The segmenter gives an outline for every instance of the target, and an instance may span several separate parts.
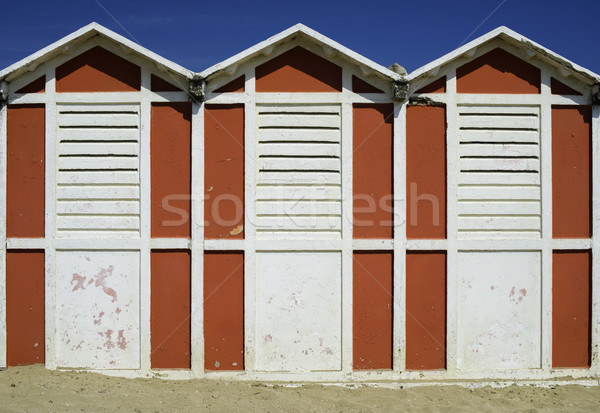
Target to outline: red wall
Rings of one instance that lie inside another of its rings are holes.
[[[446,252],[419,252],[409,251],[406,255],[406,370],[421,370],[442,369],[446,368]]]
[[[224,238],[243,239],[244,205],[244,107],[240,105],[207,105],[205,111],[205,238],[210,239]]]
[[[591,238],[591,106],[552,106],[552,178],[553,238]]]
[[[377,369],[392,369],[392,360],[393,298],[393,253],[386,251],[362,251],[353,253],[353,366],[354,370]]]
[[[176,103],[153,103],[151,113],[151,237],[180,238],[190,238],[191,219],[190,215],[191,197],[191,102],[180,102]]]
[[[45,110],[43,105],[9,105],[7,112],[7,220],[6,225],[7,237],[36,238],[43,238],[45,233]]]
[[[45,268],[44,251],[24,251],[8,250],[6,256],[6,312],[7,334],[7,366],[27,365],[45,362]]]
[[[167,368],[171,369],[191,367],[190,348],[191,284],[191,257],[189,251],[175,250],[159,250],[151,252],[151,368]]]
[[[355,104],[353,111],[353,215],[354,219],[353,234],[354,239],[369,238],[392,239],[393,235],[393,125],[394,116],[392,104]]]
[[[590,331],[591,295],[591,251],[554,251],[553,256],[552,315],[552,364],[555,368],[559,367],[586,368],[590,366],[591,356],[590,348],[591,342]]]
[[[205,350],[205,370],[244,370],[244,254],[240,252],[205,252],[204,259],[204,328]]]
[[[442,239],[446,237],[446,116],[445,107],[437,106],[408,106],[407,112],[406,148],[407,198],[407,238],[412,239]]]

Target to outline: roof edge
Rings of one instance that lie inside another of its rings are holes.
[[[545,59],[564,66],[568,69],[577,73],[581,76],[590,80],[590,83],[600,83],[600,75],[599,75],[571,61],[541,45],[512,30],[505,26],[500,26],[495,29],[431,62],[413,71],[406,77],[409,82],[458,58],[466,52],[498,37],[505,36],[542,56]]]
[[[368,67],[383,76],[395,80],[403,80],[404,78],[397,73],[357,53],[335,41],[306,26],[302,22],[295,25],[255,45],[242,51],[223,61],[212,66],[197,74],[200,77],[207,78],[230,66],[253,57],[269,47],[281,42],[298,34],[302,34],[322,44],[347,57],[357,63]]]
[[[6,68],[0,71],[0,81],[32,64],[39,64],[44,63],[46,58],[51,58],[54,53],[59,49],[64,47],[71,43],[99,34],[104,36],[132,50],[145,58],[163,66],[168,69],[189,79],[193,78],[194,74],[193,72],[153,52],[115,32],[95,22],[93,22],[85,26],[51,44],[32,54],[20,60]]]

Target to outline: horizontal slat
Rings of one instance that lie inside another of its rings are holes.
[[[57,238],[66,239],[66,238],[73,239],[107,239],[140,238],[140,233],[139,229],[127,230],[101,229],[90,230],[86,229],[80,230],[65,230],[57,229]]]
[[[270,201],[260,201],[256,203],[256,214],[259,215],[341,215],[341,201],[318,201],[300,202],[293,200],[295,201],[282,201],[278,202]]]
[[[100,216],[58,216],[56,223],[58,228],[63,230],[82,229],[88,229],[92,230],[99,229],[113,229],[117,230],[130,229],[139,229],[139,217]]]
[[[58,133],[60,141],[135,141],[139,141],[139,135],[140,133],[138,129],[60,129]]]
[[[458,111],[460,115],[467,114],[487,114],[491,113],[500,114],[520,114],[539,115],[539,106],[498,105],[491,106],[487,105],[458,105]]]
[[[257,229],[257,238],[264,240],[296,239],[309,240],[322,240],[341,239],[341,231],[337,230],[315,231],[281,231],[263,230]]]
[[[508,185],[512,184],[531,185],[540,185],[540,175],[536,173],[501,172],[492,173],[480,172],[466,172],[458,174],[458,185],[466,184],[493,185]]]
[[[109,155],[113,154],[120,155],[139,155],[139,144],[135,143],[116,143],[112,142],[110,143],[60,143],[58,151],[60,155],[77,155],[81,154],[94,155]]]
[[[256,198],[259,200],[277,200],[281,199],[296,200],[308,200],[315,199],[320,200],[324,199],[335,200],[341,199],[341,187],[337,186],[325,187],[312,186],[314,187],[294,186],[258,186],[256,189]]]
[[[78,171],[76,172],[58,172],[57,177],[57,183],[62,184],[135,184],[139,183],[139,172],[119,171],[112,172],[108,171]]]
[[[519,145],[511,144],[463,144],[459,146],[459,156],[498,156],[502,157],[521,156],[534,156],[539,157],[539,146],[535,144]]]
[[[537,130],[539,127],[539,118],[532,116],[513,116],[509,115],[503,116],[492,116],[478,115],[476,116],[464,115],[459,116],[459,128],[492,128],[515,129],[533,129]]]
[[[306,172],[263,172],[259,173],[257,182],[260,184],[286,184],[284,183],[293,184],[341,184],[341,176],[339,172]]]
[[[260,158],[258,161],[258,166],[259,170],[308,170],[339,171],[341,166],[340,159],[332,158]]]
[[[459,133],[459,142],[502,142],[539,143],[539,131],[517,131],[495,130],[461,130]]]
[[[479,159],[460,159],[460,167],[461,171],[509,171],[513,170],[518,171],[539,171],[539,159],[521,159],[517,158],[513,159],[485,158],[481,158]]]
[[[61,186],[63,185],[57,187],[57,200],[78,199],[120,199],[135,200],[139,199],[139,188],[137,185],[127,186]]]
[[[458,196],[459,200],[540,200],[540,189],[538,186],[524,187],[513,186],[501,187],[495,187],[489,186],[483,187],[472,186],[468,187],[458,187]]]
[[[332,144],[304,143],[306,144],[298,143],[275,143],[267,144],[263,143],[258,145],[258,155],[300,156],[340,156],[340,145]]]
[[[462,201],[458,203],[458,211],[459,215],[539,215],[541,212],[540,201],[530,202],[484,202]]]
[[[70,157],[66,158],[60,157],[58,160],[58,166],[59,170],[80,169],[87,169],[91,170],[104,169],[137,169],[139,166],[139,159],[135,157]]]
[[[139,113],[139,105],[125,104],[59,104],[58,109],[59,113],[70,112],[132,112]]]
[[[315,230],[341,230],[341,216],[322,217],[310,216],[312,217],[296,216],[279,216],[277,217],[256,217],[256,227],[265,230],[275,230],[279,229],[284,230],[304,230],[308,231]]]
[[[458,217],[458,229],[461,230],[539,230],[541,227],[541,217]]]
[[[333,113],[340,114],[340,105],[302,105],[257,105],[257,110],[259,114],[268,113],[280,113],[284,112],[293,113]]]
[[[491,240],[504,239],[538,239],[542,236],[539,230],[519,231],[475,231],[465,230],[463,231],[459,230],[458,235],[459,239]]]
[[[87,202],[83,201],[58,201],[57,203],[56,210],[58,214],[140,214],[140,209],[139,202],[135,201],[91,201]]]
[[[139,116],[136,114],[105,114],[83,113],[79,113],[77,114],[60,114],[58,117],[58,127],[65,127],[97,126],[101,127],[139,127]]]
[[[265,114],[258,116],[257,125],[259,128],[270,127],[283,127],[288,128],[292,127],[309,128],[323,127],[328,128],[340,128],[340,117],[335,115],[299,114]]]
[[[258,142],[279,141],[300,141],[323,142],[340,142],[340,131],[337,129],[263,129],[258,131]]]

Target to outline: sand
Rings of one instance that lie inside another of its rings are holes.
[[[14,367],[0,372],[0,411],[5,412],[172,412],[176,411],[193,412],[203,411],[228,412],[238,411],[263,412],[330,412],[403,411],[478,411],[600,411],[600,387],[587,387],[575,385],[566,385],[553,388],[514,385],[504,388],[491,388],[469,389],[457,386],[434,386],[390,389],[361,386],[351,388],[310,384],[292,388],[271,384],[207,380],[176,381],[157,379],[127,379],[110,377],[92,373],[65,371],[51,371],[39,366]]]

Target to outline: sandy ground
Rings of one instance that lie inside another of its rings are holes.
[[[335,386],[308,385],[292,388],[271,384],[198,380],[176,381],[156,379],[126,379],[109,377],[97,374],[46,370],[41,366],[11,368],[0,372],[0,411],[5,412],[141,412],[208,411],[222,412],[245,411],[268,412],[324,412],[409,411],[464,411],[468,412],[493,411],[600,411],[600,387],[586,387],[574,385],[566,385],[551,389],[527,386],[512,386],[500,389],[488,387],[472,390],[457,386],[415,387],[395,390],[362,386],[352,389]]]

